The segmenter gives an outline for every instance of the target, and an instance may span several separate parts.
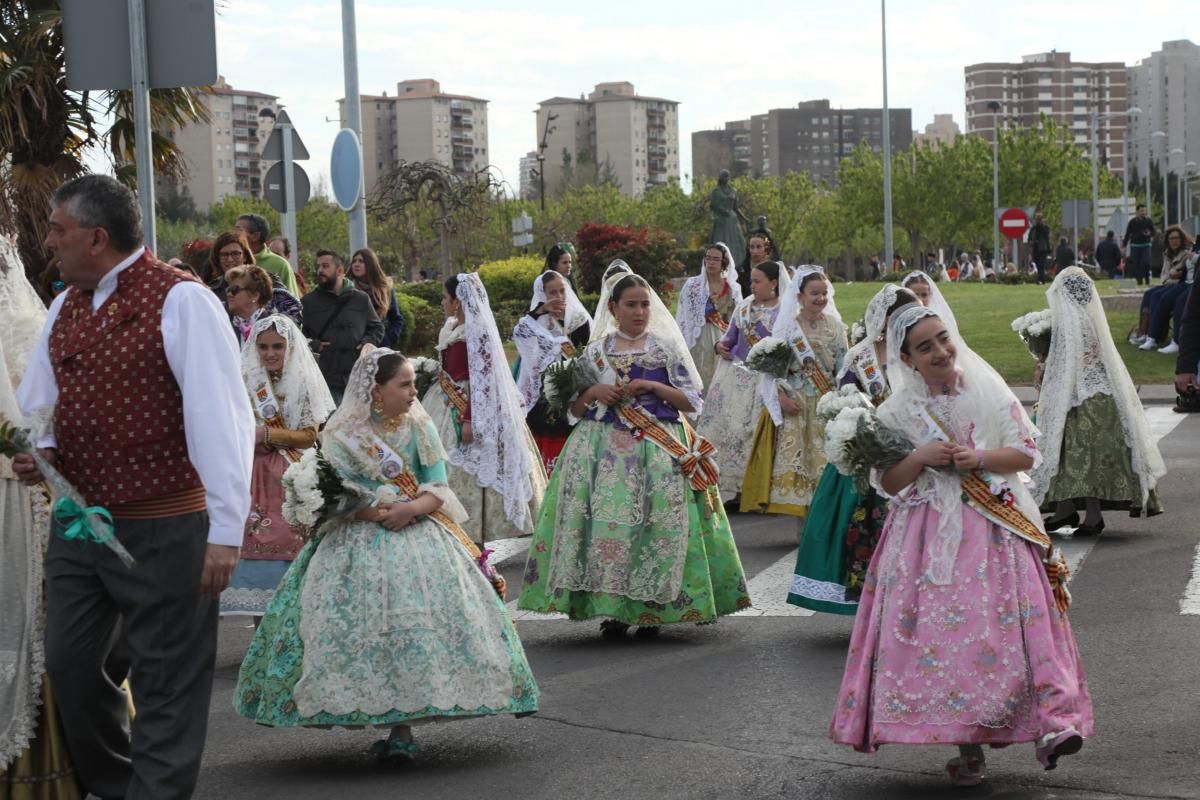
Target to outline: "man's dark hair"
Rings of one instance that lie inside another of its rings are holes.
[[[89,174],[70,180],[58,188],[51,197],[52,206],[66,204],[68,213],[76,220],[80,227],[105,229],[114,248],[120,252],[129,253],[144,243],[140,211],[134,193],[115,179],[105,175]]]
[[[315,259],[319,260],[320,257],[325,256],[329,256],[333,258],[335,264],[340,267],[344,267],[344,262],[341,256],[337,252],[327,249],[321,249],[315,252]]]
[[[1144,209],[1146,207],[1144,203],[1138,203],[1135,208],[1135,211],[1140,209]]]
[[[268,242],[270,234],[270,229],[269,224],[263,216],[251,213],[240,215],[236,221],[245,221],[249,224],[250,232],[258,235],[262,246],[266,246]]]
[[[1106,233],[1106,238],[1113,238],[1115,234],[1113,230],[1108,230]]]

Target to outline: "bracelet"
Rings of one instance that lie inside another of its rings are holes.
[[[976,448],[975,452],[978,459],[977,467],[976,468],[981,470],[985,468],[984,451]]]

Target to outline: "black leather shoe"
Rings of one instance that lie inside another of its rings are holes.
[[[1102,518],[1099,523],[1093,526],[1091,525],[1082,524],[1077,527],[1074,536],[1095,536],[1100,534],[1105,528],[1105,523]]]
[[[1045,521],[1045,527],[1047,531],[1054,531],[1066,527],[1076,527],[1080,525],[1080,518],[1077,512],[1073,511],[1068,515],[1064,517],[1053,517]]]

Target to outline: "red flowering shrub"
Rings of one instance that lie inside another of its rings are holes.
[[[579,263],[578,288],[585,293],[595,293],[601,290],[600,282],[606,268],[613,260],[622,259],[639,275],[646,279],[657,291],[661,291],[667,281],[683,273],[684,265],[678,260],[676,243],[672,236],[664,230],[655,228],[633,228],[607,224],[588,224],[581,226],[575,237]]]

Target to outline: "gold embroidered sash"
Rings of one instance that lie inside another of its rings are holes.
[[[815,352],[811,346],[805,333],[801,329],[799,337],[792,342],[793,354],[796,358],[804,374],[821,395],[835,389],[830,378],[819,365]]]
[[[287,430],[281,415],[281,409],[268,380],[259,385],[254,392],[254,404],[259,415],[263,420],[266,427],[277,430]],[[299,450],[289,447],[283,447],[278,450],[292,463],[298,462],[303,455]]]
[[[438,379],[440,387],[446,396],[448,401],[461,417],[466,413],[469,404],[466,396],[458,385],[444,369],[440,371]]]
[[[563,355],[567,358],[572,358],[576,356],[577,352],[573,344],[569,340],[561,343],[560,348]]]
[[[706,311],[705,317],[705,321],[718,327],[722,334],[728,331],[729,322],[722,318],[719,312],[715,308],[711,311]]]
[[[617,415],[628,425],[637,430],[673,457],[695,491],[704,491],[717,484],[719,469],[712,459],[717,450],[712,443],[697,434],[682,414],[679,418],[684,430],[685,442],[680,442],[656,419],[638,406],[623,404],[616,408]]]

